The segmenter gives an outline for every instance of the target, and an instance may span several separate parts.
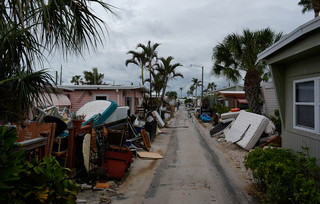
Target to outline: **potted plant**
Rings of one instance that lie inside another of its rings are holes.
[[[77,115],[76,112],[74,112],[72,117],[72,121],[74,128],[79,129],[80,129],[82,124],[85,120],[84,121],[85,116],[84,114],[80,115]]]

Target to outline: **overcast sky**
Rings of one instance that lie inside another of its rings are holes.
[[[193,77],[201,80],[201,67],[190,67],[190,63],[204,67],[204,88],[210,82],[215,82],[221,89],[229,84],[222,78],[216,78],[210,74],[213,63],[211,59],[212,49],[230,33],[241,33],[243,29],[249,29],[253,31],[269,27],[276,32],[290,33],[294,29],[315,17],[313,12],[302,14],[302,7],[297,5],[299,0],[206,0],[111,0],[106,2],[118,8],[114,11],[120,16],[119,20],[109,15],[101,15],[101,10],[94,9],[105,21],[109,27],[109,33],[106,38],[104,47],[100,46],[96,53],[84,53],[84,57],[70,55],[66,62],[60,54],[49,58],[50,65],[48,65],[53,73],[63,67],[63,85],[69,84],[73,75],[81,75],[84,70],[92,70],[92,67],[97,67],[99,72],[104,73],[104,82],[125,85],[131,84],[138,85],[142,82],[139,77],[140,69],[133,65],[126,67],[124,62],[132,56],[125,53],[131,50],[135,50],[138,43],[146,44],[149,40],[154,43],[162,44],[157,48],[159,57],[174,56],[173,63],[180,63],[184,65],[176,70],[184,75],[184,79],[178,78],[169,82],[168,90],[176,91],[180,97],[179,87],[183,87],[183,96],[189,88]]]

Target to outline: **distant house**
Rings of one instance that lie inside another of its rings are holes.
[[[67,86],[60,86],[58,87],[64,90],[64,94],[68,96],[71,102],[71,111],[74,112],[76,111],[86,103],[93,100],[111,100],[116,102],[120,106],[129,106],[131,114],[137,110],[137,107],[140,107],[143,99],[143,93],[147,93],[148,89],[144,86],[130,86],[108,85],[69,85]]]
[[[310,155],[320,159],[320,18],[318,17],[299,27],[287,35],[283,36],[283,38],[259,55],[259,59],[267,62],[270,66],[279,106],[282,123],[282,143],[285,148],[289,148],[298,151],[302,151],[302,146],[307,146],[310,151]]]
[[[218,96],[218,103],[225,106],[226,107],[234,108],[247,109],[248,107],[248,103],[246,100],[245,93],[243,90],[243,86],[239,85],[234,85],[236,86],[231,86],[221,89],[215,91],[215,92]]]

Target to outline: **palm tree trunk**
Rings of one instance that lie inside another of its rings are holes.
[[[314,9],[315,17],[315,18],[319,16],[320,9],[320,5],[315,5]]]
[[[166,77],[164,87],[163,88],[160,102],[160,106],[162,106],[163,105],[164,97],[167,85],[168,81],[168,80]]]
[[[196,108],[198,104],[197,103],[198,100],[197,95],[197,84],[196,87]]]
[[[149,63],[149,67],[150,81],[150,102],[152,108],[152,82],[151,75],[152,77],[151,72],[151,60]]]
[[[141,67],[141,73],[142,85],[144,85],[144,81],[143,70],[143,64]]]
[[[257,114],[261,114],[261,111],[263,103],[260,97],[260,86],[261,78],[259,74],[256,69],[250,69],[252,70],[248,70],[244,79],[244,89],[246,98],[248,102],[249,107],[252,111],[252,112]]]

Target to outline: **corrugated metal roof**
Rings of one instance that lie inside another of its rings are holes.
[[[283,36],[279,41],[274,44],[258,55],[258,60],[263,60],[267,58],[269,56],[282,48],[287,45],[296,40],[302,36],[316,29],[320,28],[320,17],[318,17],[300,26],[288,34]]]

